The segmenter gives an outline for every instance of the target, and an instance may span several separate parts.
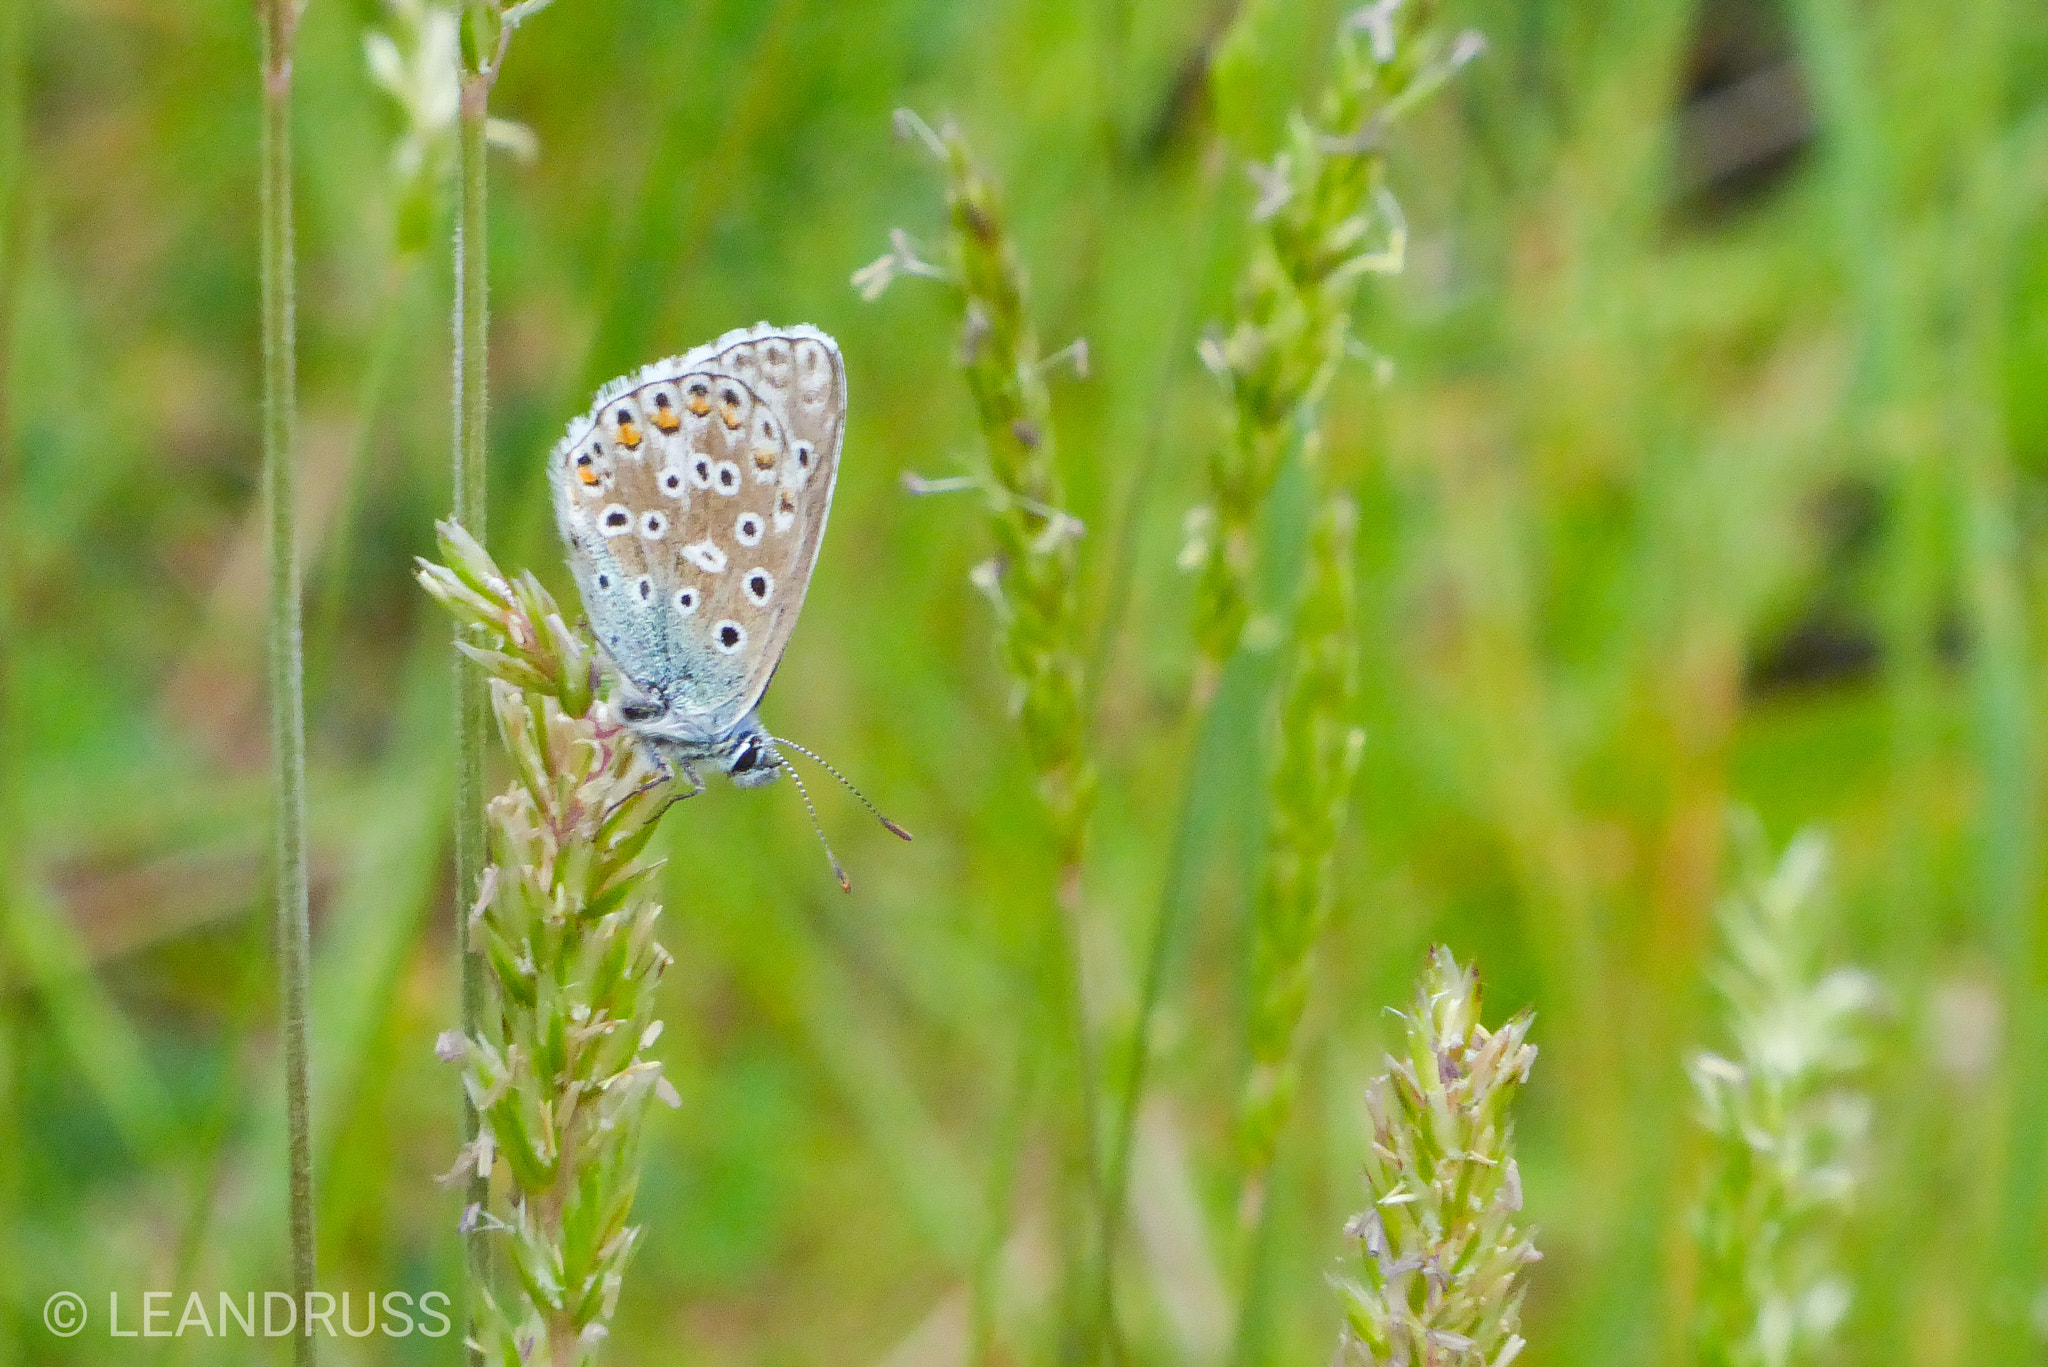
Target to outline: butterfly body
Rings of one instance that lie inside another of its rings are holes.
[[[776,328],[763,323],[604,385],[589,411],[573,421],[550,457],[549,475],[557,521],[593,631],[621,680],[616,700],[621,718],[662,764],[694,778],[697,763],[711,764],[745,787],[774,780],[784,762],[758,717],[758,707],[796,624],[829,516],[845,426],[846,376],[839,349],[828,335],[807,326]]]

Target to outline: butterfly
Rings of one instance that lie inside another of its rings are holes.
[[[842,781],[890,830],[909,839],[834,769],[806,748],[768,733],[757,712],[801,612],[830,514],[846,426],[847,384],[843,358],[833,338],[808,325],[778,328],[764,322],[603,385],[586,413],[573,420],[548,461],[556,520],[593,632],[619,679],[614,704],[622,721],[668,776],[680,772],[695,792],[704,787],[696,766],[709,764],[744,788],[770,783],[788,767],[782,747],[807,755]],[[790,768],[815,823],[816,815],[800,777]]]

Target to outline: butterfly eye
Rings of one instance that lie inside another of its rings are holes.
[[[749,772],[761,765],[764,757],[760,746],[754,739],[749,738],[734,759],[730,772],[736,774]]]

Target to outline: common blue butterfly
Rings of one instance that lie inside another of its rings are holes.
[[[843,359],[833,338],[808,325],[780,328],[761,323],[611,382],[600,389],[589,412],[572,421],[548,462],[556,519],[593,631],[619,677],[617,714],[663,768],[702,789],[696,765],[709,762],[744,788],[771,782],[788,765],[779,747],[815,754],[764,729],[757,710],[798,619],[828,521],[844,436],[848,387]]]

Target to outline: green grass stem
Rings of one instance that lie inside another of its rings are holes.
[[[13,400],[16,304],[22,273],[21,260],[26,237],[22,221],[23,144],[26,105],[26,3],[15,3],[0,14],[0,537],[12,536],[18,514],[16,499],[19,460]],[[0,1151],[20,1152],[15,1003],[19,976],[10,942],[19,879],[17,775],[10,765],[0,775]],[[20,753],[16,714],[16,589],[10,569],[0,565],[0,754]],[[17,1334],[23,1292],[12,1259],[0,1275],[0,1367],[13,1367],[22,1360],[22,1345]],[[16,1226],[22,1193],[18,1164],[8,1164],[0,1174],[0,1229]]]
[[[489,100],[517,24],[546,5],[547,0],[508,4],[495,0],[467,0],[460,16],[461,65],[456,159],[458,190],[455,248],[453,519],[482,544],[488,544],[487,490],[489,397],[488,157],[491,146]],[[489,856],[485,827],[485,759],[490,708],[487,679],[475,661],[459,652],[455,661],[456,754],[455,821],[456,945],[460,963],[462,1031],[471,1038],[478,1032],[485,1001],[484,973],[469,943],[470,914]],[[473,1225],[465,1234],[473,1287],[489,1284],[489,1244]],[[488,1171],[478,1170],[470,1179],[465,1206],[479,1208],[489,1195]],[[465,1146],[476,1142],[480,1124],[473,1101],[465,1095],[463,1133]]]
[[[467,69],[463,77],[458,138],[458,214],[455,244],[455,347],[454,354],[453,517],[481,541],[487,536],[488,289],[486,128],[490,82],[484,75]],[[454,660],[456,736],[455,825],[456,951],[460,967],[461,1029],[470,1037],[479,1029],[485,992],[482,966],[470,946],[470,904],[477,894],[488,857],[485,829],[485,751],[488,722],[488,680],[476,662],[459,652]],[[488,1283],[490,1255],[485,1233],[472,1225],[465,1233],[472,1288]],[[464,1201],[466,1207],[478,1207],[488,1199],[488,1176],[472,1173]],[[463,1144],[477,1140],[479,1119],[474,1101],[464,1093]],[[472,1331],[478,1315],[473,1288],[469,1312]]]
[[[260,7],[263,90],[261,205],[264,485],[269,527],[269,687],[276,810],[276,950],[281,989],[287,1128],[292,1289],[302,1302],[317,1284],[309,1068],[310,933],[306,819],[306,775],[301,575],[296,526],[297,399],[291,113],[296,35],[301,11],[300,0],[264,0]],[[310,1367],[318,1355],[313,1335],[294,1338],[294,1361]]]

